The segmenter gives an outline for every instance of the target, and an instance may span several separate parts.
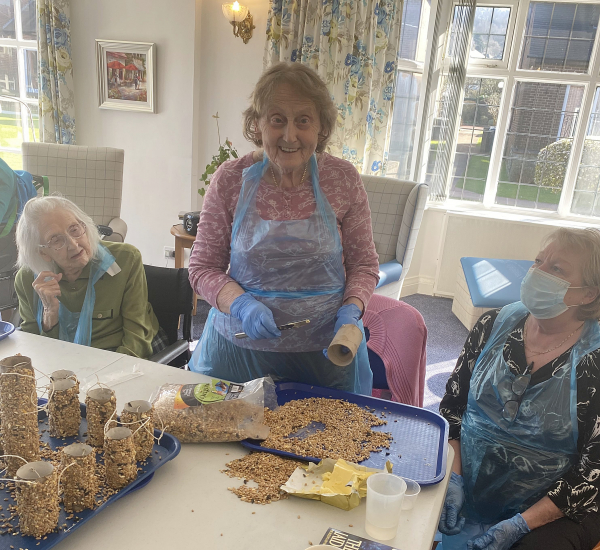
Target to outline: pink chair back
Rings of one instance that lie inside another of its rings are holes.
[[[423,403],[425,379],[427,330],[422,315],[413,307],[403,302],[374,293],[363,316],[363,324],[371,332],[367,347],[381,358],[385,366],[387,382],[392,395],[392,400],[411,405],[422,407]]]

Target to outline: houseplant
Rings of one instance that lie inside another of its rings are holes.
[[[225,143],[221,145],[220,137],[220,133],[218,121],[219,117],[218,112],[213,117],[216,121],[218,134],[219,146],[218,153],[212,157],[212,161],[208,164],[207,164],[204,172],[199,179],[203,182],[204,187],[198,189],[198,193],[202,196],[205,196],[206,188],[210,183],[210,179],[219,166],[231,158],[238,158],[238,153],[230,141],[226,138]]]

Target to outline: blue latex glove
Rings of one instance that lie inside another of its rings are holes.
[[[530,532],[528,525],[520,513],[509,519],[501,522],[495,525],[482,535],[467,542],[467,550],[508,550],[519,540],[526,534]]]
[[[447,492],[440,519],[438,527],[439,531],[444,534],[450,536],[459,534],[462,530],[465,522],[465,518],[458,518],[464,503],[465,498],[464,489],[464,485],[462,476],[452,472],[450,480],[448,485]]]
[[[342,326],[348,324],[358,325],[361,315],[361,310],[356,304],[348,304],[341,307],[336,314],[336,321],[334,327],[334,336]],[[348,354],[349,350],[342,346],[342,351]],[[323,349],[323,353],[328,359],[327,349]]]
[[[253,340],[262,339],[277,338],[282,335],[275,323],[271,310],[248,293],[244,293],[236,298],[232,303],[230,307],[231,314],[242,322],[242,326],[245,333]]]

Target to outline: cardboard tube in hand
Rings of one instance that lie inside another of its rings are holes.
[[[362,341],[363,337],[363,333],[356,325],[350,324],[345,324],[339,329],[327,350],[327,356],[335,365],[344,367],[349,365],[353,360]]]

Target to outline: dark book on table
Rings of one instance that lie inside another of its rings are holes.
[[[320,544],[329,546],[343,550],[399,550],[386,544],[367,539],[332,528],[329,528],[320,543]]]

